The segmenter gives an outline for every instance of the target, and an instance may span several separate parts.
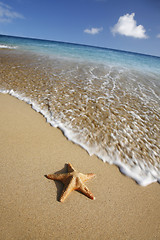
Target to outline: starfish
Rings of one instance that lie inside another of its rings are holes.
[[[67,164],[68,169],[68,173],[58,174],[50,174],[45,176],[48,178],[48,179],[61,181],[64,185],[64,188],[59,201],[62,202],[64,201],[73,190],[77,190],[79,191],[91,199],[93,199],[94,201],[95,197],[93,195],[84,183],[86,181],[94,177],[96,175],[92,173],[87,174],[83,174],[76,171],[70,163]]]

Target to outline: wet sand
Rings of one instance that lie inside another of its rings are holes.
[[[89,156],[85,150],[69,141],[65,138],[60,130],[50,126],[42,115],[36,112],[27,104],[17,99],[6,94],[0,94],[0,183],[0,239],[11,240],[52,239],[85,239],[128,240],[156,240],[160,239],[160,186],[157,182],[146,187],[142,187],[138,185],[131,179],[121,174],[116,166],[111,165],[104,163],[95,156]],[[49,180],[44,177],[45,174],[59,172],[66,172],[66,163],[71,162],[74,167],[80,172],[84,173],[93,172],[97,177],[85,183],[97,199],[93,201],[76,191],[72,192],[63,204],[58,201],[63,185],[60,183]]]

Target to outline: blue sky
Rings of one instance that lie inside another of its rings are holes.
[[[160,0],[4,0],[0,1],[0,34],[46,39],[91,45],[116,49],[136,52],[160,56]]]

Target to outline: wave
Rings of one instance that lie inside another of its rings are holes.
[[[0,44],[0,48],[5,49],[17,49],[19,47],[15,46],[12,46],[8,45]]]
[[[79,145],[87,151],[90,156],[95,155],[104,162],[107,162],[112,165],[112,164],[116,165],[119,169],[121,173],[131,178],[136,181],[139,185],[144,186],[146,186],[152,183],[156,182],[160,182],[160,178],[152,165],[148,166],[144,163],[142,161],[140,165],[131,166],[120,161],[118,154],[114,153],[114,157],[111,162],[110,157],[106,157],[103,153],[103,151],[99,151],[99,147],[95,144],[94,146],[90,146],[86,144],[83,139],[78,136],[74,131],[74,129],[68,128],[64,124],[59,121],[54,121],[51,117],[49,113],[44,110],[42,110],[40,106],[29,98],[24,95],[12,90],[8,90],[0,89],[0,92],[4,94],[8,94],[31,105],[32,109],[33,109],[37,112],[42,114],[46,119],[46,120],[51,126],[59,128],[63,133],[66,138],[74,143]]]
[[[3,59],[1,66],[0,92],[9,94],[31,105],[34,110],[41,113],[52,126],[60,128],[68,139],[84,148],[90,155],[94,154],[107,163],[117,165],[122,173],[132,178],[140,185],[145,186],[153,182],[160,181],[160,162],[159,155],[160,151],[159,140],[159,117],[160,107],[159,88],[160,90],[159,74],[154,68],[157,63],[154,64],[151,72],[146,72],[138,70],[124,66],[106,64],[104,65],[84,60],[82,62],[75,59],[62,59],[56,56],[51,58],[47,55],[21,51],[21,46],[14,52],[17,54],[1,54]],[[4,46],[12,47],[12,44],[4,44]],[[124,57],[122,52],[121,59]]]

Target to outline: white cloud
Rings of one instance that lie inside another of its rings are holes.
[[[159,35],[158,33],[157,38],[160,38],[160,34]]]
[[[24,17],[23,15],[19,13],[14,11],[9,5],[5,4],[2,2],[0,2],[0,21],[1,23],[8,22],[8,23],[12,21],[14,19],[19,18],[23,19]]]
[[[145,39],[149,37],[146,35],[146,31],[142,25],[138,25],[138,27],[135,19],[134,20],[135,13],[131,13],[133,14],[127,14],[123,16],[120,17],[117,23],[118,24],[115,24],[111,31],[112,31],[113,35],[117,34],[116,33],[127,36],[137,38],[143,38]]]
[[[102,26],[101,28],[97,28],[85,29],[84,32],[90,34],[94,35],[99,33],[99,32],[103,30]]]

